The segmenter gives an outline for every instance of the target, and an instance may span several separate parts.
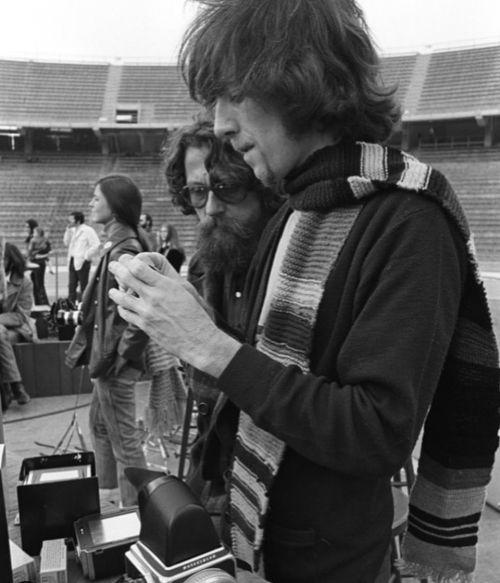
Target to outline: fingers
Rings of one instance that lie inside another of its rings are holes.
[[[109,297],[118,305],[119,309],[122,308],[128,312],[132,314],[137,313],[139,307],[138,304],[139,298],[129,293],[122,291],[118,289],[113,288],[109,290]],[[126,319],[128,322],[128,318],[123,318]]]
[[[165,257],[165,256],[159,253],[153,252],[148,252],[146,253],[141,253],[136,256],[137,258],[151,266],[154,269],[163,275],[166,275],[172,278],[177,278],[178,274]]]
[[[110,263],[109,268],[110,272],[115,276],[121,288],[126,290],[129,289],[140,295],[145,286],[153,286],[158,284],[162,276],[154,269],[143,261],[135,257],[128,255],[122,255],[118,261],[114,261]]]

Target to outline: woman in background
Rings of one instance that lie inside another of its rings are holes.
[[[94,382],[94,386],[89,417],[90,432],[96,458],[96,465],[102,499],[113,501],[114,491],[119,486],[120,504],[125,507],[137,504],[137,492],[127,479],[123,470],[128,466],[146,467],[146,462],[136,421],[135,386],[141,375],[143,367],[142,358],[148,339],[144,333],[124,321],[118,313],[117,306],[108,296],[109,289],[119,287],[114,277],[108,270],[109,262],[118,260],[122,254],[135,255],[150,248],[144,232],[138,225],[142,206],[142,194],[131,178],[118,174],[104,177],[96,183],[92,200],[89,205],[92,209],[91,217],[94,222],[103,225],[105,238],[99,253],[100,261],[84,293],[82,307],[82,323],[77,329],[67,353],[66,363],[70,368],[87,363],[90,375]]]
[[[158,252],[164,255],[177,272],[180,272],[181,267],[186,259],[186,254],[180,242],[178,233],[174,226],[167,224],[162,224],[159,233],[159,239]]]
[[[34,219],[31,218],[26,220],[26,230],[27,236],[25,240],[26,252],[26,256],[27,254],[28,247],[30,242],[33,237],[34,231],[35,228],[38,227],[38,222]]]
[[[31,278],[34,288],[34,299],[36,305],[48,305],[49,303],[44,282],[46,267],[48,262],[49,254],[51,250],[51,243],[45,235],[44,230],[38,226],[34,228],[32,237],[28,245],[27,257],[28,261],[39,266],[31,271]]]

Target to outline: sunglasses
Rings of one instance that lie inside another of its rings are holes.
[[[244,201],[248,194],[248,188],[241,184],[233,185],[219,184],[207,185],[185,186],[183,190],[186,201],[194,208],[203,208],[207,202],[209,193],[212,192],[217,199],[227,204],[237,204]]]

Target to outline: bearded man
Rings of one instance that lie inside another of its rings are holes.
[[[179,206],[184,214],[197,214],[198,220],[196,250],[189,264],[188,278],[207,302],[235,332],[243,328],[243,292],[247,273],[265,226],[283,202],[283,197],[267,188],[260,182],[238,152],[214,135],[212,121],[201,115],[193,124],[182,127],[173,134],[165,148],[166,177],[173,204]],[[221,472],[202,463],[202,453],[215,406],[220,392],[215,386],[215,379],[190,367],[188,371],[189,383],[195,397],[198,411],[197,422],[198,434],[190,453],[190,469],[186,481],[201,499],[217,526],[225,498],[225,483],[220,478]],[[229,466],[229,450],[223,463],[224,469]]]

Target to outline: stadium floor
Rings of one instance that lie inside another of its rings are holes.
[[[17,509],[16,483],[23,458],[50,454],[75,416],[86,443],[90,443],[88,427],[88,407],[91,395],[85,394],[78,397],[74,395],[33,399],[28,405],[21,407],[14,402],[4,416],[4,427],[5,441],[7,445],[6,486],[9,505],[9,531],[12,540],[20,544],[19,526],[13,524]],[[476,583],[498,583],[500,579],[500,512],[487,505],[483,514],[480,525],[478,559],[476,574]],[[174,438],[167,449],[167,457],[163,456],[154,443],[146,451],[148,463],[155,469],[165,469],[177,476],[180,449],[179,440]],[[485,281],[497,337],[500,338],[500,272],[487,272]],[[137,385],[137,413],[140,418],[148,399],[149,383],[145,381]],[[66,297],[67,276],[60,272],[59,283],[60,297]],[[55,299],[55,287],[47,276],[47,291],[51,300]],[[500,468],[497,463],[495,470],[496,479],[500,489]],[[79,444],[75,434],[70,445]],[[415,583],[410,579],[404,579],[410,583]]]

